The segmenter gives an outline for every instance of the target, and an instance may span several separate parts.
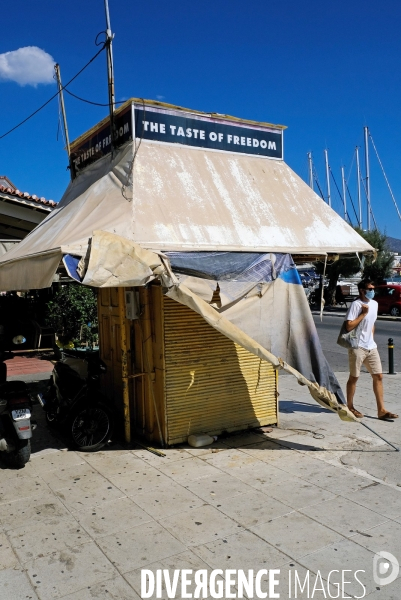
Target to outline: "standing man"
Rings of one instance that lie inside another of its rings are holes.
[[[377,318],[378,304],[374,299],[374,283],[368,279],[358,282],[359,298],[352,303],[346,315],[346,331],[352,331],[362,322],[360,333],[358,348],[348,349],[350,374],[347,384],[347,404],[350,411],[358,418],[363,418],[363,414],[354,408],[353,401],[357,382],[360,375],[361,365],[365,366],[372,376],[374,393],[376,398],[378,413],[378,418],[382,420],[399,418],[398,416],[386,410],[384,405],[383,378],[380,356],[373,338],[375,322]]]

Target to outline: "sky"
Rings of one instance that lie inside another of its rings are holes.
[[[116,36],[113,43],[116,98],[121,101],[131,97],[154,99],[207,112],[215,112],[289,126],[285,133],[285,160],[303,179],[307,180],[307,152],[311,151],[322,192],[327,194],[323,150],[328,149],[330,166],[341,190],[341,166],[344,166],[350,192],[356,208],[357,200],[354,152],[357,145],[361,147],[361,164],[364,169],[363,127],[368,125],[397,201],[401,205],[401,68],[401,4],[395,0],[318,0],[206,0],[202,2],[109,0],[112,29]],[[72,78],[97,52],[96,35],[105,30],[104,0],[14,0],[2,5],[2,35],[0,41],[0,136],[28,116],[57,91],[52,75],[53,60],[60,64],[63,84]],[[53,100],[44,109],[14,132],[0,140],[0,175],[7,175],[19,190],[59,201],[69,182],[67,159],[60,127],[57,100]],[[401,238],[401,224],[371,145],[371,196],[373,212],[379,229],[394,237]],[[107,103],[106,55],[102,53],[70,86],[71,92],[94,102]],[[88,105],[65,94],[68,124],[72,141],[107,115],[107,108]],[[342,202],[331,179],[332,207],[343,215]],[[348,197],[349,214],[354,224],[356,219]],[[366,208],[364,204],[364,229],[366,225]]]

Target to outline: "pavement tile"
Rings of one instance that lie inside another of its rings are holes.
[[[363,531],[358,528],[358,532],[352,538],[353,541],[375,553],[384,550],[391,553],[401,561],[401,524],[390,521],[387,522]]]
[[[221,450],[215,453],[209,454],[204,460],[210,465],[212,465],[224,471],[230,470],[234,475],[234,470],[260,463],[257,459],[244,452],[240,449],[233,449]]]
[[[63,502],[69,510],[81,510],[86,507],[98,506],[113,499],[117,499],[125,495],[118,488],[114,486],[106,479],[98,474],[94,474],[82,480],[77,481],[76,484],[67,487],[63,487],[54,492],[57,497]]]
[[[330,579],[333,583],[333,587],[330,588],[333,596],[337,593],[334,584],[341,583],[341,570],[349,570],[345,574],[345,581],[351,582],[343,586],[340,584],[344,594],[338,597],[345,597],[350,596],[363,597],[373,591],[376,587],[372,573],[373,560],[374,554],[350,540],[344,540],[330,545],[315,552],[303,557],[299,561],[303,566],[315,572],[320,571],[323,578],[327,579],[330,571],[338,570],[340,573],[333,573]],[[364,571],[357,574],[360,584],[355,578],[354,573],[359,570]],[[366,591],[365,593],[361,583],[365,586]]]
[[[204,501],[198,497],[193,493],[178,483],[171,481],[167,487],[163,486],[159,486],[147,492],[139,492],[133,496],[134,502],[155,519],[160,519],[180,513],[203,505]]]
[[[158,470],[165,475],[180,483],[188,482],[206,477],[214,475],[218,475],[219,471],[207,461],[206,461],[193,457],[189,460],[175,461],[175,462],[158,467]]]
[[[371,480],[367,478],[356,475],[350,472],[345,469],[341,469],[337,467],[326,464],[323,468],[316,473],[311,474],[303,477],[308,481],[335,494],[340,494],[347,493],[361,489],[371,484]]]
[[[378,524],[387,522],[387,518],[382,516],[347,499],[339,497],[311,506],[300,509],[301,512],[318,522],[336,531],[346,537],[352,536],[356,530],[363,531],[367,530]]]
[[[25,564],[28,576],[36,590],[41,600],[49,600],[79,591],[85,587],[97,584],[110,579],[118,574],[113,566],[94,543],[90,543],[53,553],[47,556],[35,559]]]
[[[394,519],[398,517],[401,519],[401,487],[399,490],[379,484],[373,483],[373,484],[358,491],[351,493],[343,493],[344,496],[356,503],[389,518]]]
[[[8,535],[13,548],[19,559],[23,563],[33,559],[47,555],[60,550],[71,548],[90,542],[92,540],[85,531],[73,517],[67,518],[54,518],[36,522],[34,520],[30,523],[9,531]]]
[[[245,431],[239,433],[235,435],[231,435],[227,437],[223,438],[226,446],[230,448],[244,448],[252,444],[262,443],[264,441],[264,437],[262,433],[258,433],[251,431]]]
[[[26,574],[20,570],[11,568],[0,571],[0,596],[1,600],[39,600]]]
[[[159,456],[154,454],[153,453],[143,449],[135,450],[130,451],[134,457],[142,459],[146,463],[158,468],[165,465],[170,463],[188,459],[192,456],[188,449],[180,448],[166,448],[168,449],[163,449],[164,457]]]
[[[290,506],[270,497],[260,491],[254,490],[247,493],[220,500],[217,506],[219,510],[245,527],[250,527],[274,519],[290,512],[293,510]]]
[[[335,494],[327,491],[301,479],[294,477],[288,480],[278,482],[264,490],[264,494],[276,499],[286,504],[294,509],[299,509],[317,504],[321,502],[335,498]]]
[[[188,546],[194,546],[212,541],[238,532],[242,527],[210,505],[203,506],[165,519],[161,519],[160,523],[178,539],[184,544]]]
[[[195,554],[191,550],[187,549],[186,551],[180,554],[168,557],[154,563],[147,565],[145,569],[152,571],[156,579],[156,570],[168,570],[171,583],[173,580],[173,572],[177,569],[186,569],[196,571],[201,569],[211,571],[212,569]],[[124,575],[126,579],[140,596],[142,592],[141,587],[141,569],[137,569]],[[168,595],[166,589],[165,583],[163,578],[161,600],[168,600]],[[175,597],[180,599],[181,585],[179,581]],[[194,582],[188,588],[188,592],[193,594],[196,586]],[[191,581],[194,577],[192,573]]]
[[[126,497],[106,502],[98,506],[83,509],[75,514],[76,519],[94,539],[127,529],[127,526],[134,527],[154,520],[145,512],[130,498]]]
[[[118,451],[108,450],[104,451],[84,454],[85,461],[95,469],[101,471],[104,476],[106,476],[113,474],[124,474],[143,468],[143,462],[131,452],[126,450]]]
[[[62,450],[60,451],[55,451],[32,457],[26,468],[28,468],[33,474],[40,475],[49,471],[55,471],[61,468],[66,469],[73,466],[81,464],[85,462],[80,454],[72,451],[66,451]]]
[[[125,580],[121,575],[120,575],[112,579],[89,586],[86,586],[82,589],[76,592],[63,596],[62,600],[140,600],[140,597]]]
[[[250,531],[241,531],[233,535],[227,536],[211,542],[194,547],[192,550],[196,554],[213,569],[242,569],[245,571],[252,568],[255,572],[262,569],[276,568],[288,562],[289,558],[284,554]]]
[[[65,507],[59,499],[50,492],[43,495],[35,495],[7,504],[0,505],[0,522],[4,529],[6,531],[21,527],[34,521],[40,522],[49,518],[58,518],[68,517],[70,513]]]
[[[369,600],[400,600],[401,596],[401,579],[399,578],[384,588],[377,589],[366,597]]]
[[[112,483],[126,495],[130,496],[140,492],[145,492],[160,487],[167,488],[171,481],[168,477],[153,467],[144,463],[141,460],[141,464],[134,470],[124,474],[111,474],[107,477]]]
[[[185,546],[174,537],[161,525],[155,522],[151,522],[132,528],[128,528],[123,531],[107,536],[98,539],[98,544],[109,559],[118,569],[122,574],[137,568],[143,568],[147,565],[173,555],[178,554],[186,550]]]
[[[42,473],[41,477],[53,491],[72,485],[80,485],[84,484],[85,480],[89,479],[93,476],[97,476],[98,472],[89,465],[85,463],[78,464],[64,468],[60,468],[56,470],[47,471]]]
[[[249,529],[281,551],[285,553],[291,558],[298,558],[304,555],[323,548],[336,541],[344,539],[341,535],[297,512],[293,512],[268,522],[263,523]]]
[[[20,499],[42,494],[50,490],[49,489],[45,482],[39,477],[35,476],[33,477],[28,476],[20,478],[10,479],[5,484],[0,486],[0,505],[16,501]]]
[[[231,474],[252,487],[261,491],[268,490],[271,486],[275,486],[278,482],[291,479],[291,475],[284,471],[272,465],[258,461],[258,463],[253,464],[236,469],[231,472],[228,468],[226,472]]]
[[[232,498],[240,494],[252,491],[252,488],[238,479],[226,473],[219,472],[217,475],[190,482],[191,483],[185,485],[186,488],[207,502],[215,505],[223,499]]]
[[[19,562],[7,537],[4,533],[0,533],[0,571],[4,569],[11,569],[15,568],[19,566]],[[1,580],[1,572],[0,574],[0,582]]]

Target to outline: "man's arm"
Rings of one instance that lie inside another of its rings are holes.
[[[363,303],[361,308],[362,312],[361,313],[356,319],[352,320],[347,320],[346,323],[346,328],[348,332],[349,332],[356,328],[359,324],[365,317],[369,310],[369,306],[364,304]]]

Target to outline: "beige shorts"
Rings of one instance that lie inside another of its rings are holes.
[[[348,349],[350,375],[356,377],[360,377],[361,366],[364,365],[371,375],[382,373],[382,367],[379,353],[377,349],[367,350],[363,348]]]

